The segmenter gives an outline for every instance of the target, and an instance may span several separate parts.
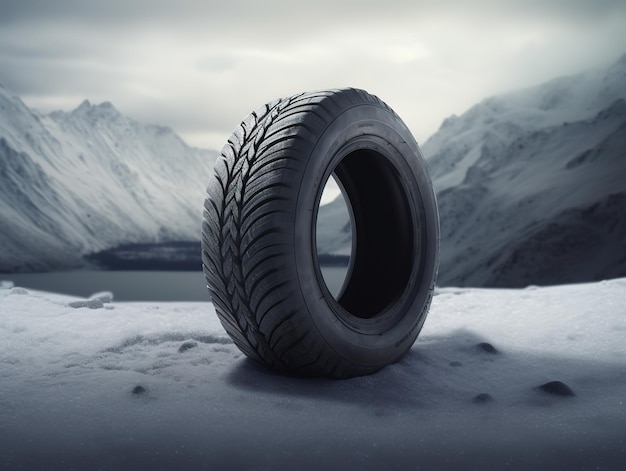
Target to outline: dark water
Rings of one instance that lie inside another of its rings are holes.
[[[202,263],[200,256],[201,252],[201,243],[197,241],[172,241],[174,242],[135,244],[129,244],[123,245],[86,256],[87,261],[103,270],[138,271],[197,271],[201,269]]]
[[[0,274],[0,280],[12,281],[14,285],[35,290],[47,291],[83,297],[87,297],[99,291],[112,291],[115,301],[198,301],[203,302],[210,301],[202,271],[109,271],[81,270],[75,271],[27,274]],[[339,267],[323,267],[324,277],[331,291],[339,289],[343,280],[345,268]]]
[[[101,291],[112,291],[116,301],[206,301],[210,300],[202,271],[99,271],[81,270],[75,271],[27,274],[8,274],[0,275],[0,279],[13,281],[14,285],[37,290],[47,291],[83,297],[87,297],[94,293]]]

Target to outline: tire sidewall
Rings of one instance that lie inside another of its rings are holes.
[[[301,295],[312,322],[330,348],[346,360],[367,368],[378,368],[398,359],[411,347],[423,325],[432,295],[438,264],[439,227],[436,201],[424,159],[415,140],[406,126],[392,111],[380,105],[365,103],[342,109],[327,126],[316,133],[317,142],[310,151],[301,180],[296,206],[294,236],[294,257]],[[331,296],[321,278],[315,245],[316,216],[323,187],[339,161],[351,152],[360,149],[372,150],[386,157],[401,177],[400,181],[409,204],[414,230],[421,233],[420,243],[411,254],[415,259],[406,287],[401,296],[386,310],[378,316],[365,320],[347,314]],[[425,228],[415,227],[417,219],[425,222]]]

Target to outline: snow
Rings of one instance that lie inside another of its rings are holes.
[[[0,289],[0,469],[500,469],[616,469],[626,456],[626,278],[595,283],[514,290],[439,288],[423,331],[406,358],[374,375],[349,380],[299,379],[276,376],[243,357],[225,334],[210,303],[174,303],[116,302],[111,293],[99,293],[85,300],[52,293],[29,291],[4,280]],[[551,381],[562,381],[576,396],[558,396],[536,388]]]
[[[123,115],[109,102],[94,106],[86,100],[75,110],[44,115],[27,107],[19,98],[0,86],[0,220],[3,226],[0,232],[0,272],[41,271],[75,268],[85,265],[83,255],[129,243],[199,240],[201,218],[206,186],[218,153],[189,147],[169,128],[139,123]]]
[[[352,251],[352,224],[349,210],[343,193],[339,192],[332,202],[319,206],[316,228],[316,245],[318,254],[329,254],[349,256]]]

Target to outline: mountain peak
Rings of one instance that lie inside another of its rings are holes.
[[[104,118],[118,118],[122,116],[112,103],[108,101],[103,102],[97,105],[92,104],[88,99],[84,99],[79,106],[70,113],[71,116],[85,116],[93,120],[96,120]]]
[[[106,101],[96,106],[96,107],[102,110],[111,111],[115,111],[117,114],[117,110],[114,106],[110,101]]]
[[[82,255],[113,247],[123,243],[197,239],[199,211],[193,208],[203,200],[207,181],[217,154],[202,152],[180,144],[180,138],[170,131],[171,136],[162,137],[149,125],[141,124],[120,114],[109,101],[96,105],[86,99],[70,112],[58,111],[44,116],[30,109],[10,93],[0,89],[0,248],[0,272],[74,268],[83,264]]]
[[[82,102],[74,111],[78,112],[85,111],[91,108],[91,104],[89,100],[86,99],[82,101]]]

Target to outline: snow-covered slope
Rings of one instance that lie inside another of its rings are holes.
[[[144,470],[432,470],[622,470],[626,459],[626,316],[626,278],[590,284],[516,290],[438,289],[422,333],[405,358],[374,375],[341,381],[280,377],[245,359],[221,327],[211,303],[118,303],[104,292],[85,300],[16,288],[0,281],[0,470]]]
[[[352,246],[351,225],[350,216],[342,194],[340,194],[333,200],[327,204],[320,206],[318,214],[317,231],[317,235],[316,239],[318,254],[328,254],[350,256]]]
[[[486,99],[459,117],[453,116],[444,121],[440,129],[421,147],[428,160],[438,197],[441,222],[441,262],[439,283],[443,285],[502,286],[518,286],[587,281],[626,275],[626,55],[605,70],[596,70],[575,76],[559,78],[537,87]]]
[[[82,255],[125,243],[182,240],[198,240],[204,191],[218,153],[191,148],[168,128],[143,125],[123,116],[109,103],[93,105],[85,101],[71,113],[59,112],[43,115],[26,107],[22,101],[0,85],[0,248],[0,272],[42,270],[74,267],[82,264]]]

